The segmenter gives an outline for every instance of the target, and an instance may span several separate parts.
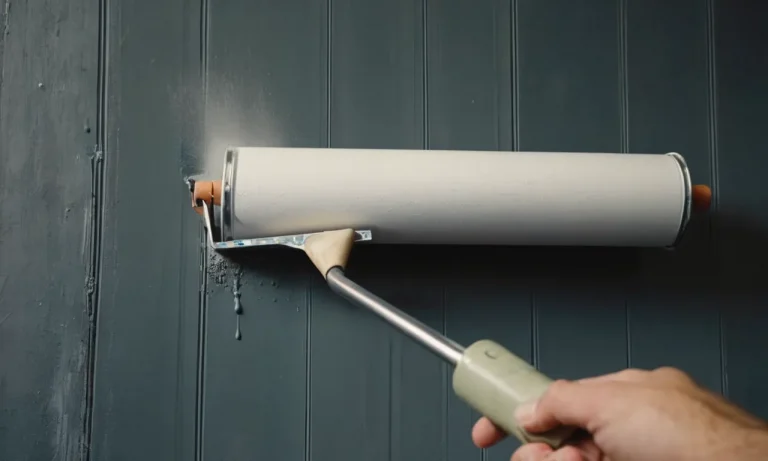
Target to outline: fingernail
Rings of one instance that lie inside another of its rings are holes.
[[[515,412],[515,417],[519,424],[523,425],[528,423],[533,420],[534,413],[536,405],[536,401],[532,402],[527,402],[522,404],[518,406]]]

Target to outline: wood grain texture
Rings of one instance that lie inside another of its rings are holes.
[[[190,131],[198,116],[186,100],[188,93],[200,93],[199,81],[189,77],[199,76],[199,49],[194,37],[200,23],[193,20],[198,4],[181,0],[153,4],[131,1],[111,4],[105,19],[107,40],[104,91],[104,207],[100,297],[91,460],[191,460],[195,457],[196,379],[199,306],[200,220],[190,207],[189,196],[179,165]]]
[[[92,165],[95,145],[98,11],[88,2],[75,0],[0,2],[0,460],[77,460],[83,452],[89,363],[89,296],[94,287],[89,281],[92,265],[94,212],[91,199]]]

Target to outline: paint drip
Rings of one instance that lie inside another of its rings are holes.
[[[208,180],[220,178],[222,173],[222,156],[228,147],[241,145],[274,146],[286,145],[286,140],[280,125],[272,116],[276,113],[281,113],[280,108],[267,91],[257,91],[255,99],[242,99],[241,94],[251,93],[254,86],[264,88],[258,81],[249,80],[245,82],[229,81],[227,76],[208,71],[206,83],[194,79],[178,87],[173,96],[174,111],[182,126],[182,143],[178,165],[182,180],[188,188],[191,180],[203,179]],[[240,322],[243,311],[240,292],[242,268],[214,251],[210,251],[207,262],[207,274],[217,287],[227,289],[230,270],[234,275],[233,290],[236,319],[235,339],[241,340],[242,336]],[[246,84],[246,88],[238,87]]]
[[[240,290],[241,284],[241,272],[237,271],[233,279],[234,310],[236,315],[236,326],[235,339],[239,341],[242,339],[242,335],[241,331],[240,320],[243,310],[241,302],[241,294]]]

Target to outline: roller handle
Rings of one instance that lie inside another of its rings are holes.
[[[479,413],[485,416],[501,429],[524,443],[539,442],[558,449],[574,435],[578,428],[563,426],[559,427],[549,432],[533,434],[526,431],[518,425],[514,415],[517,407],[523,403],[536,400],[545,392],[552,381],[524,360],[507,350],[502,346],[490,340],[480,340],[466,348],[454,371],[453,378],[453,387],[456,394]]]

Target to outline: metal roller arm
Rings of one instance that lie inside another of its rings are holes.
[[[342,269],[337,266],[329,270],[326,276],[327,282],[333,291],[356,304],[364,307],[372,311],[392,325],[454,366],[458,363],[462,356],[464,348],[423,323],[400,310],[386,301],[371,293],[346,277]]]

